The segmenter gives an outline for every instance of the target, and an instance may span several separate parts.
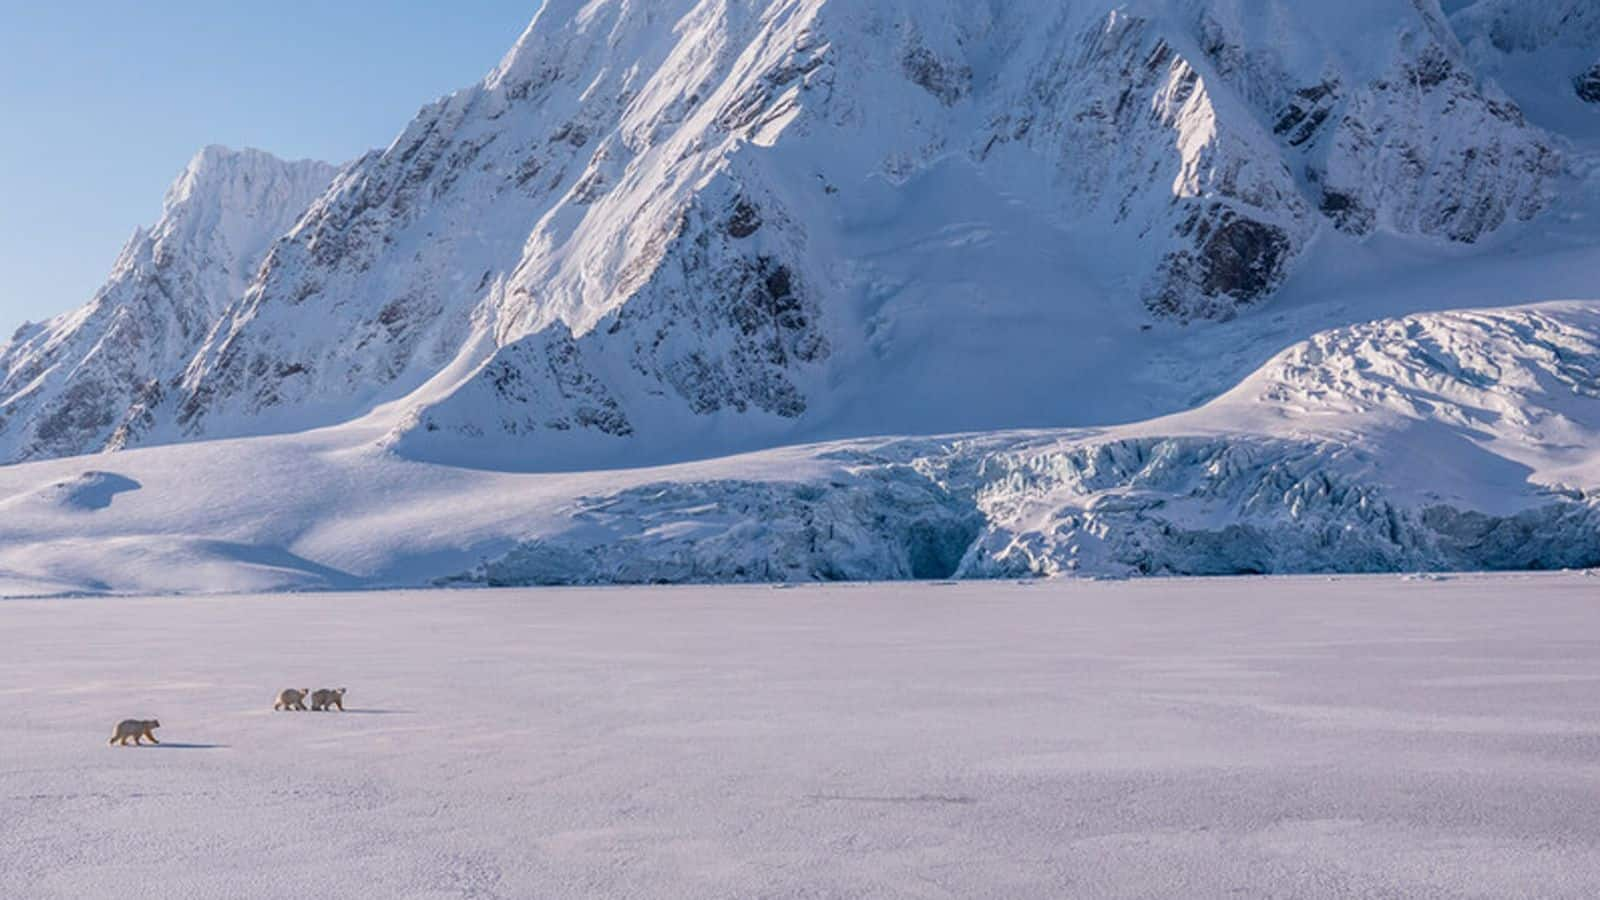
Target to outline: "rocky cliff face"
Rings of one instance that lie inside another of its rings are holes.
[[[981,217],[1011,217],[1030,243],[1090,246],[1070,302],[1103,304],[1105,316],[1184,321],[1232,318],[1269,300],[1319,233],[1332,228],[1361,238],[1379,232],[1467,243],[1543,209],[1561,164],[1553,144],[1507,99],[1479,80],[1436,3],[1377,0],[1338,5],[1210,0],[981,3],[844,0],[549,0],[517,46],[484,82],[426,108],[392,145],[349,166],[270,250],[253,280],[170,342],[182,366],[142,365],[116,377],[145,389],[62,388],[107,397],[31,452],[68,453],[114,442],[127,445],[329,425],[398,401],[387,445],[410,455],[453,459],[497,452],[522,462],[700,430],[758,441],[792,435],[821,407],[846,408],[873,390],[874,372],[994,364],[930,344],[893,344],[900,316],[946,321],[949,331],[994,331],[994,344],[1047,341],[1035,316],[993,317],[939,283],[886,275],[905,249],[865,250],[860,236],[918,224],[978,278],[970,292],[1010,295],[1017,310],[1062,304],[1059,284],[1004,279],[1005,259],[979,241],[948,238]],[[215,257],[195,253],[196,273]]]
[[[88,452],[121,445],[124,425],[144,407],[157,403],[182,372],[215,322],[255,277],[271,243],[286,231],[333,177],[333,167],[313,162],[286,163],[260,152],[207,148],[198,154],[168,192],[160,220],[150,230],[138,230],[119,256],[109,280],[86,307],[45,323],[24,325],[0,351],[0,461],[7,462]]]
[[[1325,218],[1341,231],[1362,236],[1381,230],[1473,243],[1508,222],[1527,220],[1543,209],[1562,164],[1554,143],[1530,127],[1512,100],[1480,85],[1451,40],[1441,34],[1421,31],[1409,37],[1387,71],[1369,83],[1350,85],[1335,77],[1297,88],[1279,112],[1273,129],[1299,158],[1310,195]]]

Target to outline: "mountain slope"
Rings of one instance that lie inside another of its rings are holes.
[[[1453,13],[1452,20],[1476,69],[1505,87],[1534,122],[1575,140],[1591,152],[1600,146],[1600,16],[1600,7],[1585,0],[1547,0],[1538,4],[1506,0],[1478,0]]]
[[[1521,0],[1474,0],[1452,14],[1457,27],[1469,41],[1484,40],[1503,53],[1533,52],[1558,47],[1582,48],[1593,52],[1600,41],[1600,9],[1585,0],[1543,0],[1536,2]]]
[[[653,3],[552,1],[486,81],[429,107],[387,148],[352,165],[274,250],[240,303],[228,309],[171,391],[141,409],[129,445],[326,426],[384,408],[392,448],[418,458],[533,468],[635,460],[670,443],[681,456],[875,428],[934,431],[986,422],[987,401],[953,379],[975,354],[1084,360],[1083,367],[1037,364],[993,392],[1064,391],[1089,373],[1096,339],[1169,322],[1231,318],[1272,298],[1319,241],[1395,236],[1469,244],[1545,208],[1562,167],[1557,142],[1526,122],[1515,104],[1478,79],[1438,7],[1401,0],[1367,0],[1330,9],[1279,0],[987,4],[829,0],[675,0]],[[1055,423],[1093,421],[1088,408],[1066,405]],[[892,403],[872,387],[905,372]]]
[[[272,241],[284,233],[332,179],[333,167],[314,162],[285,163],[258,151],[207,147],[194,158],[167,193],[160,220],[150,230],[139,229],[117,259],[108,282],[85,307],[44,323],[24,325],[0,351],[0,462],[82,453],[122,444],[122,428],[142,407],[155,403],[186,366],[215,322],[253,279]]]
[[[649,469],[517,474],[415,462],[373,448],[374,423],[308,433],[145,449],[93,461],[61,460],[0,468],[0,593],[251,590],[322,587],[838,580],[1059,575],[1211,574],[1545,568],[1600,566],[1600,307],[1591,301],[1408,316],[1322,333],[1279,354],[1234,390],[1190,413],[1116,428],[834,442]]]

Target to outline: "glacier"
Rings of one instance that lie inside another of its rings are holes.
[[[1282,353],[1235,390],[1191,413],[1092,434],[997,436],[931,442],[915,440],[821,451],[844,466],[826,479],[778,486],[727,481],[649,485],[578,501],[562,531],[524,544],[472,573],[489,584],[776,580],[855,580],[868,547],[875,564],[864,578],[1028,577],[1062,575],[1213,575],[1581,568],[1600,565],[1600,497],[1595,491],[1600,420],[1600,310],[1585,304],[1552,304],[1528,308],[1439,314],[1387,321],[1321,334]]]
[[[276,436],[132,450],[93,460],[71,458],[0,468],[0,593],[30,594],[483,585],[622,584],[1545,569],[1600,567],[1600,306],[1567,300],[1519,307],[1419,314],[1324,332],[1282,351],[1232,390],[1189,412],[1120,426],[832,441],[661,466],[532,473],[414,461],[384,446],[382,421]]]

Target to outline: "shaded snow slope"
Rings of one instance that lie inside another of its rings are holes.
[[[1600,9],[1586,0],[1472,0],[1451,13],[1455,26],[1467,42],[1484,41],[1504,53],[1534,52],[1557,47],[1585,48],[1592,52],[1600,45]]]
[[[1523,307],[1423,314],[1324,332],[1277,355],[1237,387],[1193,412],[1115,428],[833,442],[655,468],[524,474],[414,462],[376,445],[381,421],[315,432],[132,451],[102,460],[69,459],[0,469],[0,591],[191,591],[451,583],[536,584],[850,580],[964,577],[1555,568],[1600,566],[1600,306],[1561,301]]]
[[[1097,424],[1186,408],[1193,397],[1122,392],[1122,405],[1075,390],[1086,378],[1150,379],[1156,356],[1178,351],[1205,369],[1210,322],[1255,316],[1319,259],[1393,242],[1423,255],[1491,242],[1548,208],[1564,177],[1562,141],[1525,120],[1520,107],[1480,74],[1436,4],[1389,0],[1336,4],[1186,0],[994,3],[858,0],[550,0],[507,58],[481,83],[428,106],[389,146],[352,164],[288,227],[242,295],[183,336],[184,365],[140,365],[137,396],[67,387],[98,399],[66,406],[77,426],[17,457],[92,451],[106,442],[96,423],[110,419],[117,447],[291,431],[380,414],[387,446],[411,459],[532,470],[650,462],[837,436],[1031,425]],[[1249,369],[1224,366],[1205,375],[1227,384]],[[991,390],[973,389],[972,365],[987,371]]]
[[[120,254],[108,282],[85,307],[43,323],[23,325],[0,350],[0,463],[89,452],[121,445],[145,409],[156,404],[184,370],[215,322],[254,278],[269,249],[332,180],[334,168],[318,162],[284,162],[258,151],[207,147],[196,156],[168,191],[160,220],[151,228],[138,230]]]
[[[1586,0],[1550,0],[1538,4],[1511,0],[1479,0],[1452,14],[1452,22],[1465,44],[1467,55],[1481,73],[1504,87],[1536,124],[1578,141],[1592,151],[1600,147],[1600,6]]]

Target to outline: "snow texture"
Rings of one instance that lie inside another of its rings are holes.
[[[1077,583],[473,592],[0,603],[1,671],[11,728],[0,784],[0,892],[36,900],[155,894],[166,898],[857,897],[1592,897],[1600,892],[1600,807],[1591,749],[1600,738],[1600,621],[1592,577],[1547,575],[1426,581],[1398,577]],[[288,684],[348,685],[347,713],[272,713],[272,698]],[[128,717],[160,719],[162,747],[106,747],[113,723]]]

